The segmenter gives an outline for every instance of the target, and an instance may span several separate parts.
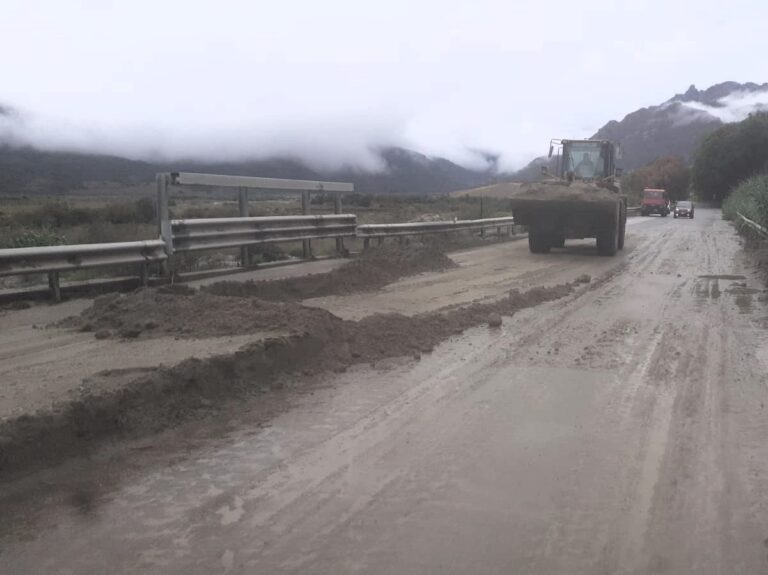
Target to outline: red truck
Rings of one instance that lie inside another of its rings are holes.
[[[647,216],[653,213],[659,214],[663,217],[666,217],[670,212],[670,202],[665,189],[661,189],[645,188],[643,192],[641,207],[641,216]]]

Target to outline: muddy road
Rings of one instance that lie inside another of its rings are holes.
[[[421,358],[401,358],[325,376],[290,400],[290,408],[266,422],[248,402],[216,421],[194,422],[139,443],[121,445],[2,486],[0,500],[0,573],[394,573],[534,573],[539,574],[768,573],[768,348],[766,295],[732,230],[714,210],[699,209],[695,221],[660,218],[632,218],[625,252],[616,258],[597,258],[590,242],[576,242],[559,253],[532,256],[521,241],[466,252],[466,264],[443,273],[406,278],[374,294],[325,297],[308,302],[348,318],[362,317],[373,310],[408,312],[458,304],[469,293],[474,298],[490,297],[499,281],[505,289],[570,281],[577,272],[592,275],[591,286],[561,299],[520,311],[496,329],[477,327],[448,340]]]

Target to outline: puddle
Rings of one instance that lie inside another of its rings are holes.
[[[752,309],[752,299],[750,295],[737,295],[735,298],[735,303],[739,309],[739,313],[743,314],[747,314],[751,313]]]
[[[753,296],[764,293],[762,289],[748,287],[746,281],[738,281],[745,280],[745,276],[739,275],[720,274],[720,275],[708,274],[710,275],[699,275],[693,287],[693,291],[696,301],[697,309],[701,309],[701,304],[708,299],[712,299],[716,300],[724,295],[732,298],[739,310],[740,314],[748,314],[752,312],[753,306]],[[733,282],[721,289],[720,280],[724,280]]]
[[[743,280],[747,278],[743,275],[721,274],[705,274],[703,275],[699,275],[698,277],[703,279],[726,280]]]
[[[725,290],[728,294],[747,296],[745,295],[752,295],[762,293],[762,290],[754,288],[749,288],[745,286],[738,286],[732,286]]]

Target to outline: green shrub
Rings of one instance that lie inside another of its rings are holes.
[[[694,156],[692,172],[692,183],[698,194],[706,200],[721,200],[728,196],[732,188],[744,180],[768,168],[768,113],[754,113],[743,121],[721,127],[703,138]]]
[[[46,228],[36,229],[6,230],[0,233],[0,248],[17,248],[62,245],[67,243],[66,238]]]
[[[113,224],[144,223],[151,223],[155,221],[155,210],[154,201],[150,198],[146,197],[130,203],[116,203],[108,205],[103,208],[94,210],[94,220],[101,220]]]
[[[740,231],[745,232],[750,228],[744,226],[737,214],[739,213],[763,226],[768,228],[768,175],[764,174],[751,177],[737,186],[723,203],[723,214],[725,218],[735,221]]]
[[[190,206],[177,210],[171,210],[171,218],[191,219],[206,218],[214,218],[235,217],[239,216],[239,212],[237,204],[231,202],[225,203],[195,205]]]
[[[74,207],[63,201],[50,201],[38,206],[31,210],[19,213],[16,218],[17,223],[27,227],[40,228],[61,228],[92,224],[98,222],[106,222],[112,224],[141,223],[152,223],[155,219],[155,212],[154,201],[150,198],[145,197],[135,201],[127,202],[112,203],[102,207],[92,208],[86,208]]]

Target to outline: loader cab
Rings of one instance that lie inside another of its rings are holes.
[[[550,158],[556,146],[558,147],[557,172],[559,177],[570,180],[590,181],[612,177],[619,175],[615,165],[617,154],[617,146],[612,142],[604,140],[553,140],[550,147]]]

